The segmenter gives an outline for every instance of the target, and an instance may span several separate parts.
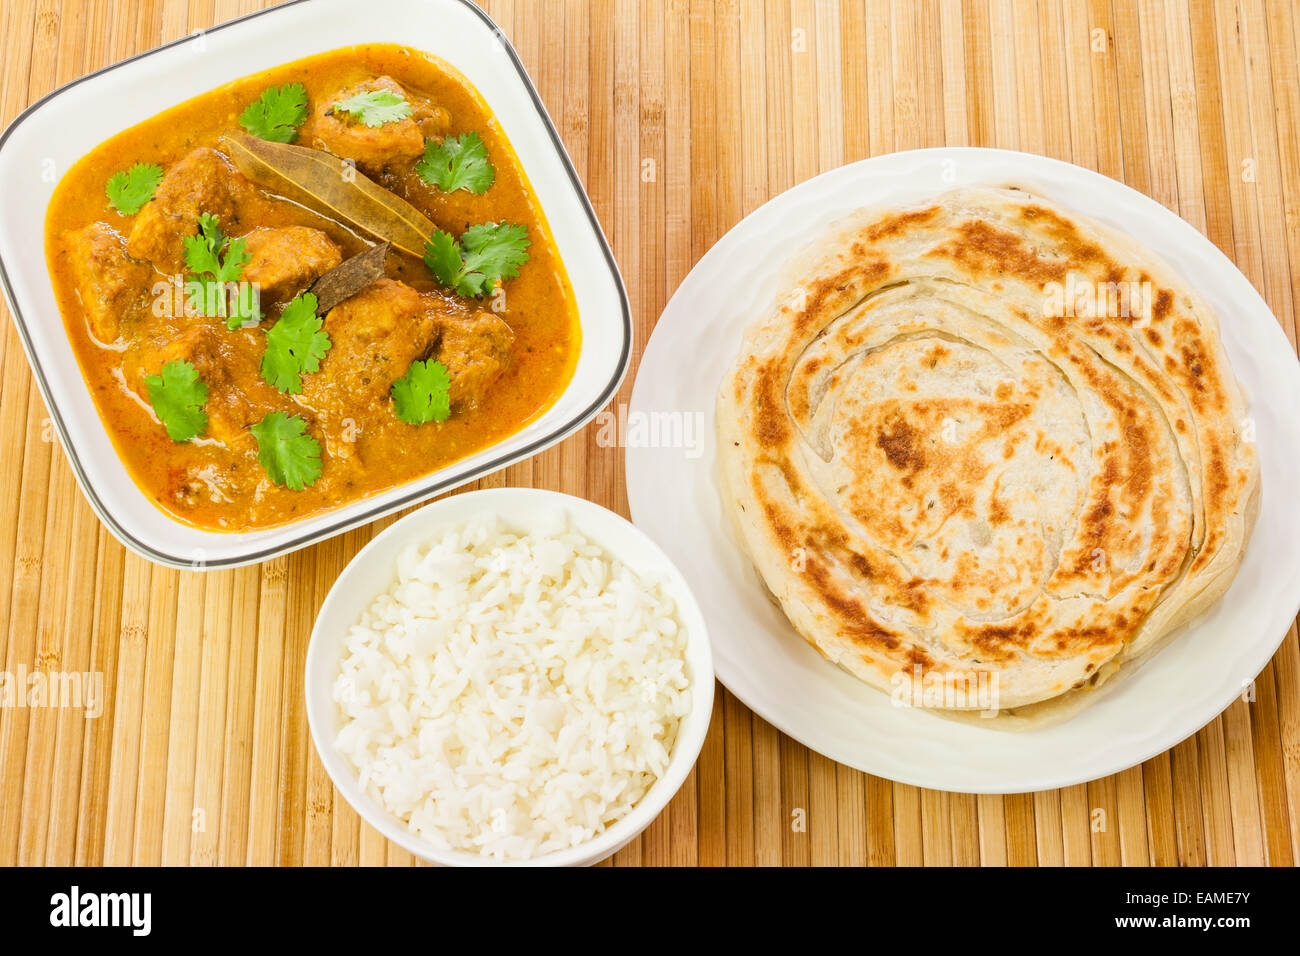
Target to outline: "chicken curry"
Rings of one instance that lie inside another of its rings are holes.
[[[281,524],[408,482],[504,439],[547,410],[571,379],[581,342],[572,290],[541,212],[511,146],[483,102],[463,78],[423,53],[394,45],[365,45],[300,60],[208,92],[112,138],[78,162],[58,184],[46,218],[46,256],[68,335],[106,427],[137,485],[158,505],[189,524],[235,533]]]

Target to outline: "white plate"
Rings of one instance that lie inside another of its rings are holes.
[[[126,545],[150,560],[179,567],[228,567],[260,561],[323,539],[430,497],[536,453],[581,428],[615,393],[629,362],[632,324],[622,281],[598,223],[557,134],[515,52],[492,22],[466,0],[298,0],[225,24],[108,67],[53,92],[20,115],[0,137],[0,276],[38,385],[82,489],[108,528]],[[334,48],[374,42],[399,43],[430,53],[458,69],[486,100],[513,146],[541,204],[569,275],[579,312],[583,348],[572,381],[550,410],[515,435],[447,468],[348,506],[276,528],[243,534],[218,534],[183,524],[156,507],[136,486],[116,453],[85,386],[56,305],[45,263],[42,237],[45,212],[57,180],[77,159],[111,136],[170,107],[240,77]]]
[[[629,813],[591,841],[528,861],[529,865],[589,865],[610,856],[644,830],[671,800],[695,764],[710,725],[714,686],[709,640],[701,610],[684,577],[654,542],[619,515],[589,501],[554,492],[522,488],[500,488],[451,496],[422,508],[387,528],[355,556],[333,585],[318,614],[306,656],[304,688],[310,732],[327,773],[349,804],[386,837],[426,860],[447,865],[492,865],[493,861],[479,855],[438,848],[416,834],[369,796],[361,787],[354,765],[335,745],[341,715],[331,696],[344,638],[376,596],[386,591],[394,580],[396,557],[409,545],[429,541],[454,526],[475,518],[495,516],[513,529],[551,529],[563,520],[647,581],[658,581],[675,603],[679,622],[687,633],[686,660],[692,695],[690,710],[682,719],[667,769]]]
[[[1111,774],[1166,750],[1216,717],[1265,666],[1300,609],[1300,512],[1292,491],[1300,463],[1300,367],[1274,316],[1248,281],[1211,242],[1160,204],[1109,178],[1059,161],[1010,151],[957,148],[895,153],[846,166],[794,187],[744,219],[703,257],[670,300],[644,353],[632,398],[629,423],[654,412],[703,415],[703,452],[637,447],[627,451],[628,494],[634,521],[658,541],[692,583],[709,623],[718,677],[746,705],[787,734],[828,757],[870,773],[919,786],[967,792],[1020,792],[1064,786]],[[1236,581],[1208,616],[1133,671],[1114,680],[1103,697],[1076,717],[1055,727],[1018,734],[967,726],[918,710],[894,708],[887,697],[829,663],[799,637],[766,596],[758,576],[732,542],[715,486],[714,401],[718,384],[739,349],[742,329],[771,302],[779,266],[836,219],[864,205],[917,202],[957,185],[1021,185],[1066,207],[1126,231],[1156,252],[1205,295],[1218,312],[1231,365],[1244,386],[1257,433],[1262,472],[1261,514]]]

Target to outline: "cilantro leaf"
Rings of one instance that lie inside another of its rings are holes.
[[[447,231],[435,230],[426,242],[425,249],[424,262],[437,279],[445,286],[454,288],[463,265],[460,244]]]
[[[467,297],[478,296],[494,288],[504,279],[517,276],[519,267],[529,258],[527,248],[530,244],[525,226],[506,223],[487,223],[472,226],[464,232],[458,241],[444,231],[436,230],[426,242],[424,261],[436,278],[444,285]]]
[[[200,213],[198,217],[198,234],[183,237],[184,261],[189,270],[197,275],[210,274],[214,275],[222,269],[218,254],[225,241],[225,236],[216,217],[208,213]]]
[[[404,98],[390,90],[381,89],[358,93],[351,97],[333,104],[332,109],[352,114],[367,127],[377,127],[410,117],[412,113],[411,106]]]
[[[437,144],[427,140],[423,157],[415,166],[416,172],[424,181],[445,191],[463,189],[475,194],[482,194],[494,184],[495,171],[488,158],[486,149],[479,135],[472,131],[457,137],[445,137]]]
[[[205,432],[209,418],[203,409],[208,393],[207,386],[199,379],[197,369],[181,359],[165,363],[158,375],[146,376],[145,381],[149,402],[171,438],[177,443],[184,442]]]
[[[283,143],[291,143],[296,139],[299,126],[305,121],[307,114],[307,97],[305,89],[300,82],[266,88],[258,99],[249,103],[239,116],[239,122],[249,133],[264,140]]]
[[[235,282],[242,276],[244,265],[251,260],[251,255],[245,251],[245,237],[227,240],[222,263],[215,276],[220,282]]]
[[[245,238],[228,239],[222,230],[216,216],[202,212],[198,218],[199,234],[183,237],[184,260],[188,269],[197,276],[200,287],[190,301],[206,315],[208,303],[216,303],[216,314],[226,316],[228,329],[233,330],[250,321],[258,321],[262,316],[257,290],[240,281],[244,266],[252,257],[245,251]],[[236,284],[235,295],[227,297],[226,291],[229,284]]]
[[[163,169],[158,165],[137,163],[128,170],[117,172],[107,180],[105,191],[111,206],[123,215],[134,215],[152,198],[163,177]]]
[[[306,422],[301,418],[275,410],[249,429],[257,441],[259,449],[258,461],[276,484],[296,491],[314,483],[322,473],[319,443],[306,432]]]
[[[484,276],[480,292],[497,285],[502,279],[517,277],[519,267],[530,258],[526,248],[530,245],[525,226],[505,223],[486,223],[472,226],[461,235],[465,277]]]
[[[289,302],[279,320],[266,332],[266,348],[261,365],[262,377],[272,386],[291,395],[302,392],[301,374],[319,371],[319,364],[332,344],[329,335],[322,330],[323,320],[317,314],[317,297],[310,293],[304,293]]]
[[[449,391],[450,377],[444,365],[434,360],[412,362],[404,376],[393,383],[391,392],[397,417],[408,424],[418,425],[431,421],[445,421],[450,415]]]

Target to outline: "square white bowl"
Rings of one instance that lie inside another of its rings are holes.
[[[26,109],[0,137],[0,211],[0,279],[37,382],[83,492],[111,532],[133,551],[161,564],[191,568],[231,567],[262,561],[332,536],[473,480],[549,447],[584,426],[613,397],[630,363],[632,328],[627,296],[611,250],[551,120],[512,46],[491,20],[468,0],[293,0],[125,60],[68,84]],[[274,528],[244,533],[221,533],[196,528],[169,516],[140,491],[116,452],[83,379],[57,307],[44,257],[44,215],[58,180],[74,162],[109,137],[193,97],[243,76],[339,47],[382,42],[402,44],[432,54],[463,74],[488,104],[511,143],[548,221],[576,297],[582,341],[574,377],[552,407],[521,431],[465,459],[413,481],[334,510]]]

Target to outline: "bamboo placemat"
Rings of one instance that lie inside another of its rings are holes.
[[[561,132],[620,261],[636,316],[634,364],[670,292],[722,232],[766,199],[817,173],[866,156],[915,147],[971,144],[1027,150],[1075,162],[1121,180],[1172,208],[1223,248],[1262,293],[1296,344],[1294,297],[1300,294],[1300,12],[1292,2],[1181,0],[843,0],[666,0],[494,0],[485,6],[517,46]],[[201,573],[164,570],[127,553],[102,527],[76,488],[10,321],[5,319],[0,345],[0,637],[0,668],[103,672],[107,699],[103,716],[88,721],[75,709],[0,709],[0,864],[413,863],[412,857],[371,830],[335,794],[311,746],[302,701],[302,667],[310,625],[331,581],[385,521],[249,570]],[[1293,864],[1300,834],[1300,649],[1294,625],[1254,692],[1174,750],[1108,779],[1056,791],[1004,797],[945,794],[892,783],[838,765],[786,738],[720,688],[705,752],[678,797],[642,837],[612,859],[615,864]],[[261,6],[210,0],[6,0],[0,114],[6,123],[44,93],[86,72]],[[598,446],[591,428],[550,451],[483,481],[483,486],[532,485],[582,495],[626,514],[622,450]],[[615,401],[627,402],[634,373]]]

